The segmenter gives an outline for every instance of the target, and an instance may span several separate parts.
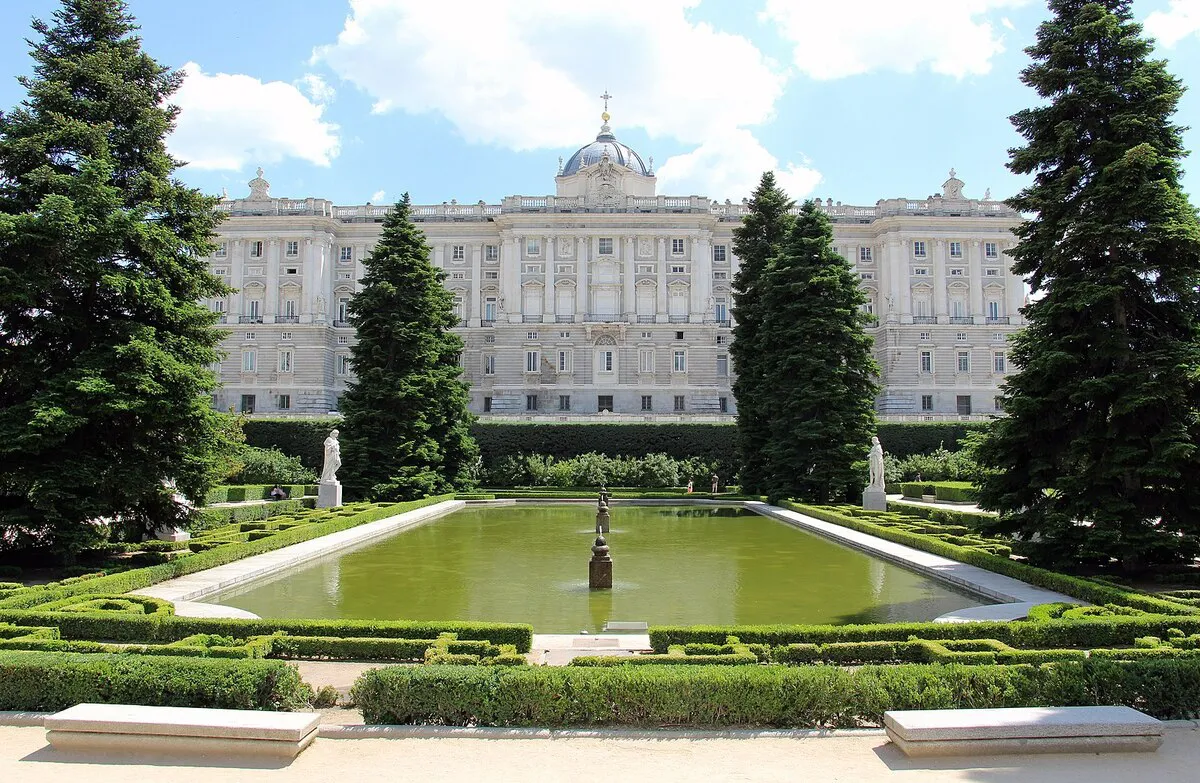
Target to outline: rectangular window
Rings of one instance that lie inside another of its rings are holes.
[[[871,262],[873,259],[872,247],[859,247],[859,262]]]
[[[567,373],[571,372],[572,362],[572,352],[569,350],[559,350],[557,353],[557,370],[561,373]]]
[[[674,395],[673,400],[673,410],[676,412],[681,412],[685,411],[685,395]]]
[[[713,263],[725,263],[727,260],[727,246],[722,244],[720,245],[713,245]]]
[[[727,337],[724,335],[717,335],[715,341],[716,345],[723,345],[727,344]]]
[[[349,354],[339,354],[337,357],[337,362],[336,371],[338,376],[345,376],[350,374],[351,361]]]
[[[675,334],[675,340],[680,341],[684,339],[684,332],[682,331],[676,331]]]
[[[675,350],[673,353],[673,372],[681,373],[687,371],[687,358],[686,351],[682,350]]]
[[[525,264],[523,268],[524,273],[531,274],[540,274],[542,271],[542,264]]]
[[[913,267],[913,275],[918,276],[926,276],[930,273],[927,267]]]
[[[299,275],[299,267],[285,267],[284,274],[290,276]]]
[[[349,298],[346,297],[342,297],[337,300],[337,311],[336,320],[345,323],[348,319],[348,314]]]
[[[652,274],[656,271],[654,265],[648,264],[642,264],[637,266],[637,270],[639,274]]]
[[[728,320],[728,311],[727,302],[725,297],[717,297],[714,301],[714,316],[715,320],[722,324]]]
[[[970,355],[969,351],[957,351],[957,372],[962,373],[970,373]]]
[[[955,318],[966,318],[966,304],[965,300],[955,299],[951,301],[951,315]]]
[[[558,410],[566,412],[571,410],[571,399],[570,395],[558,395]]]
[[[285,256],[294,257],[298,255],[298,241],[287,241],[285,247]]]
[[[722,377],[728,376],[728,356],[725,354],[718,354],[716,358],[717,376]]]
[[[994,410],[997,412],[1003,412],[1003,401],[1001,397],[994,397]]]
[[[497,305],[497,301],[495,297],[487,297],[484,302],[484,307],[483,322],[494,322],[496,319]]]
[[[994,355],[994,373],[1006,373],[1006,354],[1003,352],[996,352]]]
[[[860,275],[860,279],[865,281],[868,280],[874,280],[875,275],[874,272],[861,272]]]
[[[228,276],[229,272],[227,267],[214,267],[213,274],[219,276]]]
[[[613,397],[610,395],[598,395],[597,400],[598,412],[613,412],[614,410]]]
[[[339,261],[348,262],[354,259],[353,246],[341,246],[339,253]]]
[[[967,332],[956,332],[956,341],[967,341]]]
[[[984,271],[985,276],[999,277],[1000,273],[1000,270],[995,268],[989,268]]]
[[[720,396],[718,400],[719,406],[719,411],[722,413],[728,413],[728,398],[724,396]]]
[[[1000,318],[1000,301],[992,300],[987,303],[987,317],[993,319]]]
[[[958,395],[956,401],[957,413],[961,415],[970,415],[972,411],[971,399],[970,395]]]
[[[574,266],[570,264],[557,264],[556,267],[556,274],[569,275],[574,274]]]
[[[984,242],[984,252],[985,258],[992,259],[998,258],[998,244],[995,242]]]
[[[728,278],[728,273],[724,271],[714,271],[713,274],[713,281],[726,281]]]
[[[293,370],[293,351],[289,350],[280,350],[278,357],[278,368],[280,373],[291,373]]]
[[[962,268],[950,268],[949,271],[950,276],[965,276],[965,270]]]
[[[614,355],[612,350],[604,350],[597,353],[597,368],[599,372],[609,373],[613,372],[613,363]]]
[[[671,240],[672,244],[672,255],[684,255],[684,239],[680,238],[674,238]]]
[[[491,263],[499,262],[499,247],[496,245],[485,245],[484,261]]]
[[[491,280],[498,280],[499,271],[493,270],[488,270],[484,272],[484,279]]]
[[[348,345],[348,336],[344,335],[339,335],[337,339],[338,345]],[[285,333],[285,335],[290,335],[290,333]]]
[[[525,351],[525,371],[531,373],[540,371],[540,351]]]
[[[259,317],[261,313],[261,301],[257,299],[250,299],[248,302],[249,315],[255,318]]]
[[[653,399],[652,395],[641,395],[641,411],[646,412],[651,412],[653,409]]]
[[[541,250],[540,245],[540,239],[536,238],[528,238],[526,244],[526,254],[530,256],[535,256],[540,255]]]
[[[539,331],[527,331],[527,340],[535,340],[539,339]]]
[[[465,272],[452,272],[450,278],[450,279],[455,280],[465,280]]]
[[[951,258],[962,258],[962,243],[957,241],[951,241],[949,244],[949,254]]]
[[[538,396],[535,394],[527,394],[525,400],[525,411],[538,411]]]
[[[256,337],[256,333],[252,331],[245,333],[245,340],[249,341],[253,341]]]
[[[644,373],[654,373],[655,353],[653,349],[640,349],[639,354],[639,372]]]
[[[257,354],[256,350],[244,350],[242,353],[242,370],[249,373],[256,372],[257,362]]]
[[[598,252],[602,255],[613,255],[613,238],[598,238]]]
[[[263,241],[255,241],[250,243],[250,257],[255,258],[261,258],[263,255]]]
[[[921,410],[924,412],[929,412],[933,410],[933,395],[921,395]]]
[[[285,331],[280,333],[280,339],[284,341],[290,341],[292,338],[292,333],[288,331]]]
[[[277,404],[277,408],[280,410],[291,410],[291,402],[290,395],[286,394],[278,395]]]
[[[931,332],[920,332],[919,337],[920,341],[927,341],[931,340]]]
[[[222,242],[222,243],[217,244],[216,249],[214,253],[215,258],[227,258],[227,243]]]
[[[922,350],[920,353],[920,372],[923,373],[929,374],[933,372],[933,355],[931,350]]]
[[[685,274],[687,270],[685,265],[679,264],[674,264],[670,266],[670,272],[673,274]]]
[[[225,300],[214,300],[212,303],[212,311],[218,313],[224,313],[226,309],[226,304]]]
[[[251,394],[243,394],[241,397],[241,402],[240,409],[242,413],[253,414],[255,410],[255,395]]]
[[[483,412],[490,412],[492,405],[492,397],[486,395],[483,399]]]
[[[483,359],[483,375],[495,375],[495,356],[491,354],[486,354]]]
[[[922,258],[926,257],[926,242],[918,240],[913,242],[913,256],[917,258]]]
[[[572,334],[568,331],[560,331],[557,336],[561,339],[569,339]]]

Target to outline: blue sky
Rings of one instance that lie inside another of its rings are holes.
[[[765,168],[775,169],[793,196],[817,196],[857,204],[936,193],[953,165],[971,197],[1007,197],[1024,183],[1005,169],[1008,148],[1020,142],[1006,118],[1035,99],[1017,78],[1037,25],[1047,13],[1042,0],[843,0],[607,0],[603,3],[394,0],[250,0],[129,0],[150,54],[190,74],[176,101],[184,110],[170,148],[192,164],[179,172],[184,181],[208,191],[243,195],[257,165],[263,165],[274,195],[326,197],[340,204],[391,201],[407,189],[417,203],[496,201],[506,195],[551,193],[558,160],[595,137],[604,90],[611,92],[612,124],[618,138],[655,162],[661,193],[741,199]],[[1160,40],[1159,52],[1176,75],[1200,74],[1200,0],[1136,0],[1134,12]],[[49,16],[58,4],[49,0],[10,0],[0,4],[0,107],[11,107],[24,95],[14,77],[29,72],[29,19]],[[1176,115],[1189,149],[1200,149],[1200,79]],[[1185,160],[1185,187],[1196,202],[1200,187],[1200,159]]]

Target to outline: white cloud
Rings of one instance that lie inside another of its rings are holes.
[[[369,201],[373,204],[379,204],[385,201],[386,195],[386,191],[381,189],[374,192],[371,196]]]
[[[739,131],[754,144],[740,156],[734,149],[722,152],[720,170],[708,172],[692,164],[686,179],[698,192],[713,193],[735,180],[757,179],[766,152],[746,128],[770,121],[788,75],[746,38],[688,20],[687,12],[701,0],[607,0],[603,3],[564,3],[559,0],[435,3],[424,0],[351,0],[351,12],[335,43],[317,48],[312,57],[371,96],[375,114],[397,111],[439,114],[468,142],[494,145],[518,151],[569,147],[590,141],[599,126],[600,93],[607,89],[615,96],[610,105],[615,133],[639,126],[651,136],[699,145],[691,160],[713,160],[713,140]],[[672,174],[683,171],[686,163],[672,159],[661,170]]]
[[[792,198],[800,199],[810,194],[822,179],[821,174],[807,165],[790,163],[780,169],[777,159],[746,129],[732,129],[708,140],[691,152],[671,157],[657,171],[660,192],[684,195],[709,195],[718,199],[727,198],[738,201],[752,192],[764,171],[776,170],[778,182]]]
[[[189,163],[192,168],[211,170],[240,170],[249,165],[270,164],[289,157],[301,159],[320,166],[328,166],[340,149],[337,125],[322,120],[324,107],[312,102],[294,85],[279,81],[265,82],[244,74],[205,74],[198,64],[190,62],[183,66],[187,78],[170,101],[181,108],[175,130],[168,140],[168,147],[172,155]]]
[[[779,34],[794,45],[793,60],[798,69],[814,79],[834,79],[882,70],[911,72],[924,65],[935,73],[961,78],[990,72],[992,57],[1004,51],[1003,38],[995,29],[989,11],[1026,5],[1030,0],[923,0],[907,3],[890,0],[853,0],[835,4],[822,0],[767,0],[762,19],[777,26]]]
[[[1165,11],[1154,11],[1146,19],[1144,24],[1147,32],[1154,37],[1165,47],[1172,48],[1181,40],[1191,35],[1200,33],[1200,0],[1171,0],[1169,9]]]
[[[300,79],[300,85],[309,95],[313,102],[320,104],[329,104],[336,96],[336,90],[331,86],[319,75],[311,73],[307,73]]]

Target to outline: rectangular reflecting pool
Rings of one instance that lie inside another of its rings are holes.
[[[612,531],[607,537],[614,563],[613,590],[588,590],[587,578],[596,507],[583,504],[529,504],[467,508],[428,523],[211,596],[205,601],[237,607],[264,617],[348,618],[528,622],[540,633],[598,632],[607,620],[676,624],[860,623],[928,620],[954,610],[990,602],[973,594],[747,510],[725,507],[617,505],[612,508]]]

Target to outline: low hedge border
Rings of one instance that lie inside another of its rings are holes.
[[[247,506],[234,506],[219,508],[205,508],[198,511],[199,523],[190,529],[194,532],[236,522],[261,520],[292,513],[304,509],[314,509],[316,499],[307,497]]]
[[[935,496],[938,501],[947,502],[974,503],[978,498],[978,490],[971,482],[951,481],[925,481],[923,482],[901,482],[898,487],[902,495],[907,498],[918,499],[928,495]]]
[[[193,573],[280,548],[448,500],[453,496],[444,495],[396,504],[365,504],[351,515],[335,515],[326,521],[289,528],[259,541],[229,544],[157,565],[89,579],[70,584],[63,582],[27,588],[9,593],[0,599],[0,609],[28,609],[42,604],[85,593],[119,594],[146,587],[170,579]]]
[[[994,522],[996,515],[985,512],[976,512],[963,510],[939,508],[926,505],[896,501],[888,501],[888,510],[944,524],[965,526],[973,530],[979,530],[984,523]]]
[[[295,667],[280,661],[219,659],[128,655],[92,655],[19,651],[0,651],[0,710],[55,712],[83,702],[264,710],[292,710],[306,707],[313,695]]]
[[[225,485],[215,487],[205,495],[204,505],[210,505],[215,503],[238,502],[249,500],[268,500],[274,485]],[[286,492],[289,499],[298,499],[304,496],[314,496],[318,494],[318,485],[296,485],[281,485],[282,489]]]
[[[833,666],[710,666],[426,667],[386,667],[362,673],[350,694],[368,724],[413,724],[564,727],[581,726],[760,726],[806,728],[878,727],[886,710],[1101,705],[1129,705],[1162,719],[1194,718],[1200,711],[1200,660],[1146,660],[1127,663],[1089,659],[1036,666],[906,665],[849,669]]]
[[[1062,574],[987,553],[975,548],[960,546],[921,534],[895,530],[872,524],[865,519],[823,508],[782,500],[779,506],[829,522],[928,552],[1009,576],[1045,588],[1063,593],[1096,604],[1119,604],[1158,614],[1200,614],[1200,608],[1141,594],[1082,578]]]

